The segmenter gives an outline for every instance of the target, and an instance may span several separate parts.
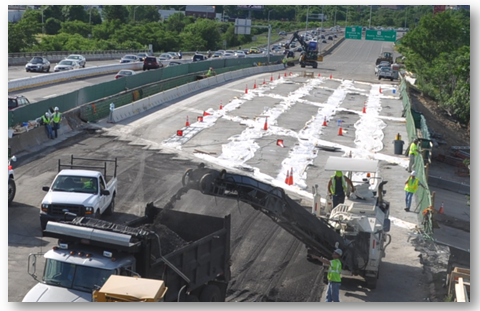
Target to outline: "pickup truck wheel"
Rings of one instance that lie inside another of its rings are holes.
[[[200,301],[203,302],[222,302],[222,294],[220,288],[217,286],[212,284],[208,284],[202,291],[200,297]]]
[[[40,219],[41,229],[43,231],[46,229],[47,221],[42,219]]]
[[[13,200],[15,196],[16,192],[16,185],[14,180],[10,178],[9,177],[8,186],[8,202],[9,206],[10,204]]]
[[[98,209],[95,213],[93,218],[96,219],[100,219],[101,217],[100,210]]]
[[[113,195],[112,198],[111,202],[105,211],[105,215],[112,215],[114,211],[115,205],[115,195]]]

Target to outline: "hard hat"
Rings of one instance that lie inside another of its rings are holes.
[[[210,70],[213,70],[213,67],[210,67]]]
[[[343,175],[341,171],[336,171],[335,174],[337,177],[341,177]]]
[[[54,111],[59,111],[59,109],[60,108],[56,107],[55,106]]]
[[[50,113],[48,111],[47,113],[46,111],[45,116],[50,117]]]
[[[416,176],[416,171],[412,171],[411,174],[411,176]]]
[[[340,256],[342,256],[343,253],[341,249],[337,249],[333,252],[336,253]]]

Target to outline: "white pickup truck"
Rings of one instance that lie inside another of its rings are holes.
[[[40,221],[42,230],[46,229],[47,221],[71,220],[76,217],[84,216],[88,217],[99,218],[103,214],[109,215],[113,213],[114,209],[117,186],[116,170],[117,168],[117,159],[112,160],[79,158],[75,158],[72,154],[70,164],[61,164],[59,159],[58,166],[58,173],[50,187],[43,187],[42,189],[47,192],[41,203],[40,214]],[[94,161],[99,162],[103,162],[103,166],[91,166],[74,164],[74,161],[90,162]],[[107,176],[107,165],[108,161],[114,163],[114,172],[112,177],[108,181]]]
[[[16,185],[14,177],[14,171],[12,167],[11,162],[17,161],[15,156],[13,156],[9,158],[8,163],[8,205],[10,205],[14,198],[16,193]]]

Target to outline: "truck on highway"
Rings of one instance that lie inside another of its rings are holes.
[[[117,179],[116,175],[117,165],[117,159],[96,159],[75,157],[71,155],[70,164],[62,164],[60,158],[58,161],[58,173],[50,186],[44,186],[42,189],[47,192],[41,203],[40,214],[40,222],[42,230],[44,230],[48,221],[70,220],[78,216],[83,216],[96,218],[100,218],[102,214],[110,215],[114,212],[115,198],[117,191]],[[113,163],[113,175],[107,175],[107,163]],[[90,164],[100,162],[104,166],[96,166]]]
[[[16,193],[16,187],[14,171],[12,166],[11,163],[16,161],[16,156],[11,156],[13,157],[9,157],[8,162],[8,205],[10,205],[14,198]]]
[[[376,287],[381,260],[385,255],[385,250],[392,239],[388,233],[390,227],[389,212],[390,203],[384,199],[385,192],[382,187],[388,182],[377,178],[362,178],[361,184],[356,186],[358,194],[335,207],[330,210],[325,206],[323,216],[321,212],[308,211],[298,203],[287,195],[283,189],[257,180],[251,177],[240,174],[206,168],[202,162],[198,168],[187,170],[182,179],[183,193],[191,189],[200,191],[202,194],[235,199],[250,204],[253,208],[262,212],[269,217],[277,224],[306,245],[308,251],[307,260],[321,264],[311,257],[314,255],[332,259],[333,250],[340,248],[343,252],[342,258],[343,274],[359,275],[365,279],[366,285],[372,289]],[[369,160],[334,157],[330,157],[326,165],[326,170],[340,170],[354,172],[377,172],[378,160]],[[376,181],[373,185],[374,190],[370,190],[372,180]]]
[[[75,302],[92,301],[92,292],[101,288],[112,275],[133,276],[158,280],[162,280],[167,289],[163,297],[165,302],[182,302],[191,301],[212,302],[225,301],[226,291],[230,277],[230,214],[222,218],[195,214],[156,207],[150,202],[145,208],[145,216],[136,218],[125,224],[121,224],[85,217],[78,217],[70,221],[55,222],[49,221],[44,232],[44,236],[58,239],[58,245],[45,253],[30,254],[28,258],[28,273],[38,282],[24,297],[24,302]],[[43,257],[45,261],[42,277],[37,277],[37,264]]]
[[[290,41],[284,45],[285,49],[289,49],[296,39],[300,43],[303,49],[301,53],[299,58],[299,62],[302,68],[304,68],[307,66],[311,66],[316,69],[318,66],[317,60],[323,60],[323,57],[318,55],[319,51],[318,50],[317,42],[313,41],[307,43],[298,33],[298,31],[294,32]]]

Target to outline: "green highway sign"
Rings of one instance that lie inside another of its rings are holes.
[[[365,40],[380,41],[384,41],[395,42],[396,40],[396,31],[394,30],[382,31],[384,30],[366,30]]]
[[[345,30],[345,39],[356,39],[361,40],[362,38],[362,27],[358,26],[356,27],[346,27]]]

